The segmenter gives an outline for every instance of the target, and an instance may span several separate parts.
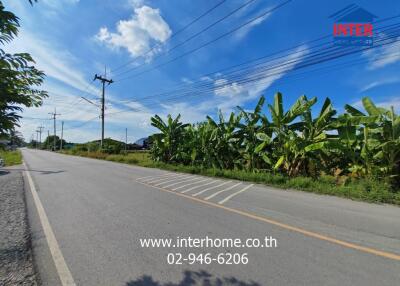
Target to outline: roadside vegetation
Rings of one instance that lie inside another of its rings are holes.
[[[97,151],[77,150],[78,148],[74,147],[68,150],[64,150],[60,153],[85,157],[110,161],[129,164],[133,164],[142,166],[147,167],[151,167],[154,163],[150,156],[149,152],[145,151],[132,151],[126,152],[128,153],[123,152],[119,154],[110,154],[106,152]],[[79,149],[83,149],[80,146]]]
[[[34,67],[34,59],[27,53],[7,53],[2,47],[11,42],[18,34],[18,30],[20,26],[18,17],[11,12],[6,10],[1,0],[0,2],[0,95],[0,137],[8,136],[18,127],[21,116],[19,112],[23,111],[23,107],[37,107],[41,105],[44,99],[48,96],[47,92],[39,89],[43,83],[45,76],[43,72]],[[30,0],[31,5],[34,1]]]
[[[376,107],[370,99],[364,97],[363,102],[366,113],[346,104],[344,114],[337,115],[329,99],[325,100],[321,109],[315,116],[310,108],[317,102],[316,98],[308,99],[304,96],[300,97],[288,111],[283,110],[282,94],[277,93],[272,104],[268,105],[269,117],[261,111],[266,100],[262,96],[253,111],[248,111],[238,107],[238,113],[231,113],[227,121],[220,112],[218,122],[208,116],[206,121],[195,124],[185,124],[180,121],[180,116],[174,119],[169,115],[165,123],[158,115],[151,118],[153,126],[161,131],[150,137],[151,148],[149,152],[141,150],[124,152],[120,143],[117,147],[107,146],[108,152],[98,150],[98,142],[77,145],[64,153],[148,167],[153,167],[182,172],[250,181],[288,189],[295,189],[322,194],[326,194],[371,202],[400,204],[399,178],[400,170],[400,117],[391,110]],[[105,144],[113,145],[116,141],[110,141]]]
[[[14,151],[10,151],[0,150],[0,158],[4,160],[5,167],[6,166],[10,166],[22,164],[22,156],[20,151],[18,150]]]
[[[367,97],[362,100],[365,113],[349,105],[344,106],[345,112],[338,115],[329,98],[325,99],[321,109],[316,113],[312,112],[312,107],[317,102],[316,98],[309,99],[303,95],[285,112],[283,108],[282,94],[277,92],[272,103],[267,105],[269,114],[262,113],[266,98],[261,97],[253,111],[248,111],[238,106],[238,112],[230,114],[227,121],[220,112],[218,122],[208,116],[206,121],[195,124],[185,124],[180,121],[180,116],[174,119],[169,115],[165,123],[158,115],[151,118],[153,126],[161,131],[152,136],[151,158],[158,163],[182,165],[176,169],[203,170],[199,173],[209,173],[231,178],[242,179],[265,183],[286,188],[294,188],[313,192],[343,196],[356,199],[400,204],[400,118],[394,111],[378,107]]]

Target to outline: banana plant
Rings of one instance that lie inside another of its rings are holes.
[[[376,106],[369,98],[363,98],[362,102],[365,112],[349,105],[345,105],[345,113],[337,116],[330,99],[326,98],[318,114],[312,113],[312,108],[317,101],[316,97],[309,99],[305,96],[300,96],[286,112],[283,107],[282,93],[275,93],[273,104],[267,104],[270,118],[262,112],[265,100],[262,95],[252,112],[237,106],[238,112],[230,114],[226,121],[221,111],[215,120],[208,116],[205,121],[192,125],[180,123],[180,114],[174,119],[169,115],[165,122],[157,115],[151,118],[151,124],[161,131],[153,136],[151,153],[154,160],[201,166],[207,168],[261,170],[284,173],[289,176],[307,175],[316,176],[321,173],[361,176],[371,176],[391,179],[394,186],[400,186],[400,118],[393,110]]]
[[[179,142],[184,130],[189,124],[184,124],[178,120],[180,120],[181,115],[180,114],[174,119],[172,119],[171,115],[167,115],[167,123],[164,122],[160,116],[156,115],[151,118],[151,125],[159,129],[162,132],[152,135],[153,144],[152,153],[154,159],[158,161],[170,162],[176,159]]]
[[[273,168],[274,170],[283,169],[283,171],[291,175],[297,173],[298,165],[297,159],[302,153],[303,147],[301,143],[301,139],[297,132],[301,132],[302,122],[293,122],[299,117],[309,111],[311,107],[315,104],[317,100],[315,97],[309,100],[304,95],[298,98],[294,104],[285,113],[283,110],[283,105],[282,94],[278,92],[275,95],[273,105],[267,105],[271,114],[272,120],[271,127],[275,136],[273,140],[274,158],[275,162]]]
[[[261,96],[253,111],[251,112],[245,110],[239,106],[236,107],[240,111],[243,121],[238,123],[237,128],[238,126],[237,136],[240,140],[240,149],[241,157],[236,163],[243,165],[246,169],[251,170],[255,168],[260,167],[260,154],[258,147],[259,143],[259,139],[257,134],[263,132],[269,132],[270,123],[269,122],[265,115],[262,114],[261,111],[265,101],[265,97]]]

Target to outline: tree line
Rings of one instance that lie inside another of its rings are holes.
[[[47,93],[39,88],[43,82],[45,77],[44,73],[34,67],[35,62],[31,56],[27,53],[17,53],[13,54],[5,52],[2,47],[13,40],[18,35],[19,19],[14,13],[6,10],[2,2],[0,0],[0,139],[5,139],[12,140],[12,137],[15,132],[15,128],[19,126],[19,121],[21,117],[19,114],[25,107],[41,106],[42,100],[48,96]],[[32,4],[34,1],[28,1]]]
[[[312,113],[312,107],[318,102],[316,97],[309,99],[303,94],[286,112],[283,107],[282,93],[277,92],[271,105],[267,103],[268,115],[263,112],[265,97],[261,96],[253,111],[249,111],[237,106],[237,112],[232,112],[226,120],[221,111],[217,121],[208,116],[204,122],[193,124],[185,124],[180,121],[180,114],[174,119],[170,114],[165,122],[157,115],[151,118],[152,125],[157,128],[160,132],[151,136],[152,145],[151,154],[153,160],[162,162],[198,166],[202,168],[235,169],[257,172],[281,173],[290,177],[303,176],[317,177],[324,174],[343,179],[352,178],[372,178],[389,182],[396,189],[400,184],[400,118],[394,111],[393,107],[389,109],[378,107],[367,97],[362,99],[365,113],[350,105],[345,105],[343,114],[339,114],[334,108],[330,99],[326,98],[318,113]]]

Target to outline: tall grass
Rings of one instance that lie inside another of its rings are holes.
[[[8,151],[0,150],[0,158],[2,158],[4,160],[5,164],[5,166],[9,166],[21,164],[22,162],[22,156],[20,151],[19,150],[13,151]]]

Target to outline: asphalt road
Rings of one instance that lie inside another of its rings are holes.
[[[44,151],[23,150],[23,156],[38,195],[65,262],[76,285],[236,285],[240,286],[251,285],[364,285],[398,285],[400,278],[400,207],[370,204],[294,191],[286,191],[244,182],[181,174],[53,153]],[[266,236],[277,239],[277,247],[251,248],[141,248],[140,239],[151,238],[174,238],[179,237],[199,238],[238,238],[244,241],[249,238],[258,238],[263,241]],[[43,285],[62,285],[47,242],[35,201],[27,186],[27,199],[36,262]],[[184,259],[191,252],[198,254],[210,253],[214,258],[220,253],[247,253],[248,263],[244,265],[220,265],[215,261],[208,265],[186,261],[179,265],[168,265],[167,260],[168,253],[181,253]]]

